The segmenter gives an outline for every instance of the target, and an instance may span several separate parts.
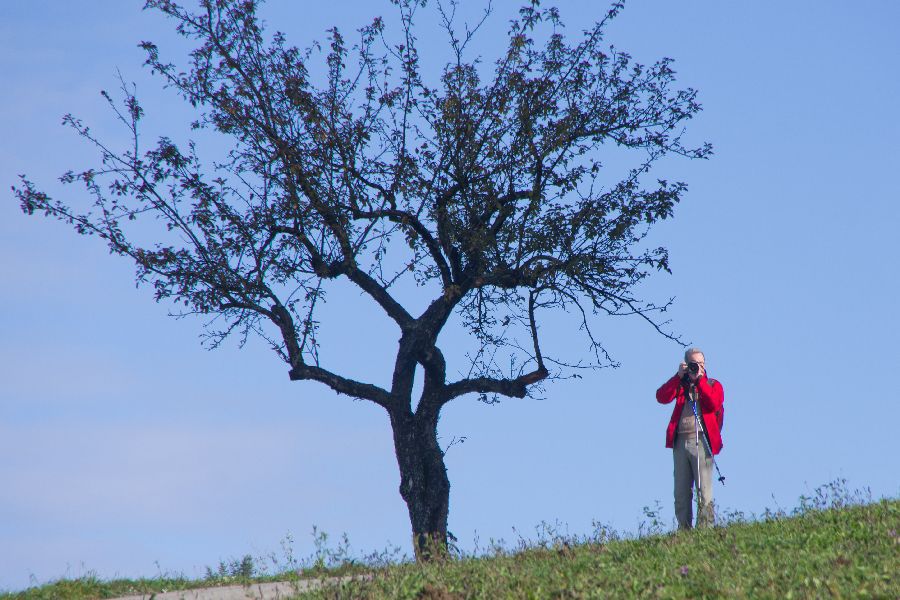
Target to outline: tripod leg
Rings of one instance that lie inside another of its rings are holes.
[[[697,525],[698,527],[701,523],[701,518],[703,507],[703,500],[701,490],[701,469],[699,437],[699,430],[695,420],[695,447],[697,466],[695,473],[695,483],[697,507],[696,513]]]

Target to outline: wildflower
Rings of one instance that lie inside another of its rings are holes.
[[[684,565],[680,568],[680,572],[681,576],[687,576],[689,572],[689,570],[688,566]]]

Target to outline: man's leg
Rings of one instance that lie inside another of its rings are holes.
[[[707,451],[705,445],[701,441],[700,452],[700,471],[699,475],[700,489],[700,507],[697,520],[697,527],[713,526],[715,523],[715,518],[713,496],[713,479],[712,474],[713,466],[713,462],[712,458]]]
[[[674,470],[674,501],[675,513],[679,529],[690,529],[692,525],[692,510],[694,477],[693,472],[696,468],[691,463],[696,460],[687,450],[685,440],[676,436],[673,452]]]

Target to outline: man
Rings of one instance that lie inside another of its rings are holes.
[[[659,403],[666,404],[675,400],[675,406],[666,433],[666,448],[673,448],[674,470],[674,506],[679,529],[690,529],[692,521],[693,486],[699,485],[699,509],[697,517],[697,527],[714,525],[714,512],[712,479],[713,457],[721,451],[722,443],[720,431],[722,423],[724,394],[722,384],[706,375],[704,352],[697,348],[690,348],[686,352],[676,374],[657,390],[656,397]]]

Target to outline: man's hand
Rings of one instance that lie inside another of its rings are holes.
[[[681,362],[678,369],[677,375],[679,379],[683,379],[685,374],[688,372],[687,369],[688,367],[686,362]]]
[[[699,367],[698,373],[689,373],[690,380],[695,382],[701,378],[702,378],[705,373],[705,366],[701,363],[697,363]]]

